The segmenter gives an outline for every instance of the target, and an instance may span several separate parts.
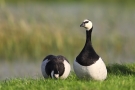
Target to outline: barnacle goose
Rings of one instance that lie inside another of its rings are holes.
[[[90,20],[86,19],[85,19],[80,26],[80,27],[84,27],[86,30],[86,40],[85,45],[81,52],[80,53],[76,58],[76,60],[74,60],[73,67],[76,75],[80,78],[87,78],[91,79],[91,78],[95,80],[99,80],[101,81],[106,79],[107,75],[107,71],[106,66],[100,56],[98,56],[94,49],[93,50],[91,39],[91,35],[93,28],[92,22]]]
[[[44,78],[48,78],[49,77],[58,79],[58,78],[62,79],[66,79],[68,76],[70,72],[71,68],[69,62],[64,56],[60,55],[56,56],[52,55],[47,55],[49,56],[46,56],[42,62],[41,66],[42,76],[43,74]]]

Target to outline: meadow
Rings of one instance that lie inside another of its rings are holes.
[[[135,64],[126,65],[122,65],[116,64],[115,65],[107,67],[109,72],[108,77],[105,81],[96,81],[92,80],[82,79],[77,78],[73,72],[70,74],[68,78],[64,80],[54,79],[48,78],[50,79],[38,78],[34,79],[30,77],[24,78],[17,78],[9,79],[1,81],[0,82],[0,90],[17,90],[15,89],[24,90],[38,90],[36,89],[45,90],[55,90],[53,89],[62,90],[72,90],[70,89],[79,90],[134,90],[135,76]]]
[[[134,49],[135,44],[134,35],[135,21],[134,19],[135,15],[134,4],[130,3],[130,4],[109,3],[105,4],[101,3],[43,3],[16,3],[18,4],[10,3],[0,3],[0,89],[3,90],[28,89],[26,90],[33,89],[55,89],[55,88],[67,90],[71,89],[82,90],[94,89],[99,90],[107,89],[112,90],[133,90],[135,81],[135,47]],[[65,80],[61,80],[43,79],[41,74],[40,67],[42,61],[45,56],[49,54],[62,54],[70,61],[71,65],[76,56],[77,56],[83,47],[85,42],[85,29],[78,27],[85,18],[89,19],[93,22],[94,28],[92,35],[92,40],[93,46],[96,51],[102,58],[105,62],[107,66],[109,74],[107,80],[102,82],[91,80],[83,80],[78,79],[72,71],[71,75]]]

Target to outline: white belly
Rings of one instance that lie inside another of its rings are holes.
[[[74,61],[73,66],[74,70],[76,74],[79,78],[91,78],[95,80],[102,80],[106,79],[107,75],[107,70],[105,65],[101,58],[98,59],[100,60],[98,60],[93,64],[89,66],[84,66],[80,65],[77,61],[76,63],[76,60]]]

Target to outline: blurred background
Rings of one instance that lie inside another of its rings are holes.
[[[134,63],[135,61],[135,4],[135,0],[47,0],[0,0],[0,80],[4,80],[9,78],[20,77],[30,77],[34,78],[42,76],[40,68],[41,67],[41,63],[45,56],[49,55],[47,54],[63,55],[70,61],[71,65],[76,56],[79,54],[83,47],[85,42],[85,29],[79,27],[83,20],[87,18],[93,22],[94,29],[92,35],[92,40],[93,46],[95,50],[102,58],[106,64],[119,63],[121,64],[126,63]]]

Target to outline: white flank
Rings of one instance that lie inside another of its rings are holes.
[[[66,79],[70,73],[71,68],[69,63],[68,63],[65,59],[63,63],[65,68],[63,75],[59,78],[62,79]]]
[[[100,60],[98,60],[93,64],[89,66],[84,66],[80,65],[77,61],[76,63],[76,59],[73,64],[73,66],[74,70],[76,74],[79,78],[91,78],[95,80],[101,80],[101,81],[106,79],[107,75],[107,70],[105,65],[101,58],[98,59]]]
[[[43,78],[47,78],[50,77],[46,74],[45,70],[46,64],[50,61],[48,60],[49,59],[45,60],[42,62],[41,69],[42,75],[45,77]]]

